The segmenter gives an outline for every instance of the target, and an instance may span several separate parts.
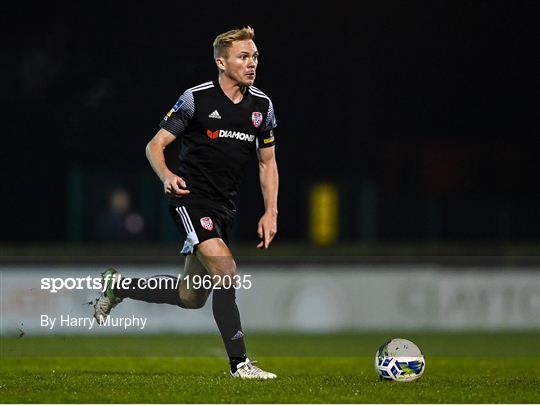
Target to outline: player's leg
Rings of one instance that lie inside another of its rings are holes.
[[[234,284],[236,273],[236,264],[229,248],[221,238],[213,238],[200,243],[197,248],[197,257],[212,277],[213,287],[213,297],[212,306],[214,317],[220,331],[230,362],[232,376],[247,379],[274,379],[276,375],[262,370],[251,363],[246,354],[246,349],[244,341],[244,335],[241,324],[239,311],[236,302],[236,291]]]
[[[181,301],[186,308],[197,309],[204,306],[211,291],[211,289],[205,289],[201,283],[192,283],[198,281],[193,277],[200,277],[201,281],[208,273],[196,255],[187,255],[185,265],[184,272],[180,286],[180,292],[179,292]]]
[[[239,313],[236,303],[235,288],[229,283],[228,289],[223,288],[223,283],[226,279],[232,281],[236,273],[236,264],[229,249],[221,238],[213,238],[199,244],[197,250],[197,257],[212,277],[212,283],[214,287],[212,305],[214,316],[222,337],[233,368],[239,363],[245,361],[246,353]]]
[[[126,298],[143,301],[150,303],[167,304],[175,305],[184,308],[199,308],[203,306],[209,294],[209,290],[203,289],[194,289],[193,284],[188,288],[182,288],[182,278],[168,275],[160,275],[147,278],[126,278],[119,282],[123,278],[115,269],[110,268],[102,274],[102,281],[103,291],[94,306],[94,316],[100,325],[107,317],[113,308]],[[171,206],[169,211],[180,232],[186,236],[182,251],[187,256],[184,269],[184,277],[192,278],[196,275],[204,276],[206,271],[197,258],[192,255],[199,241],[217,236],[217,229],[204,229],[196,218],[206,218],[207,212],[200,213],[195,209],[189,209],[184,206],[175,207]]]
[[[183,277],[168,275],[159,275],[146,278],[123,278],[114,268],[110,268],[102,274],[102,283],[105,288],[102,295],[96,304],[96,319],[100,321],[108,315],[113,308],[125,298],[159,304],[169,304],[191,309],[203,307],[207,299],[210,291],[197,285],[199,289],[194,288],[193,283],[186,283],[186,277],[191,281],[195,275],[203,276],[208,273],[195,255],[188,255],[185,264]]]

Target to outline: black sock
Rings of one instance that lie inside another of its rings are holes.
[[[114,286],[113,293],[120,298],[128,298],[153,303],[176,305],[185,308],[179,296],[179,287],[180,281],[178,277],[166,275],[160,275],[148,278],[130,278],[130,282],[125,288],[123,284],[122,287]]]
[[[238,364],[245,362],[247,357],[245,356],[241,357],[231,357],[229,360],[230,364],[231,372],[236,372]]]
[[[223,287],[220,289],[216,287],[213,291],[213,300],[212,307],[215,320],[219,329],[230,360],[231,368],[232,373],[236,371],[236,367],[240,362],[244,362],[246,358],[246,350],[244,340],[244,334],[242,330],[239,313],[235,299],[235,288],[224,289]]]

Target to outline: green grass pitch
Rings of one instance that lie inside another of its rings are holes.
[[[247,342],[251,358],[258,360],[261,367],[277,373],[279,378],[274,381],[243,381],[230,379],[227,372],[227,361],[218,335],[153,335],[22,337],[2,337],[0,341],[0,403],[540,403],[540,380],[538,370],[540,358],[540,332],[443,334],[419,334],[391,332],[372,334],[300,335],[248,335]],[[421,379],[411,383],[383,382],[378,380],[373,365],[375,351],[382,342],[393,337],[407,338],[418,344],[426,356],[426,371]]]

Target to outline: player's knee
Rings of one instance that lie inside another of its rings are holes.
[[[237,273],[236,270],[236,265],[234,261],[232,260],[233,261],[229,261],[218,268],[217,273],[217,275],[219,275],[221,280],[226,279],[228,279],[233,280]]]

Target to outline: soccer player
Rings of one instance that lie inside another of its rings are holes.
[[[211,292],[213,314],[229,357],[231,377],[247,379],[274,379],[276,375],[258,368],[247,357],[240,317],[236,302],[235,289],[229,281],[236,280],[236,265],[229,247],[229,233],[235,214],[235,202],[244,167],[252,153],[256,152],[259,160],[259,175],[265,210],[258,224],[259,248],[268,249],[277,231],[278,172],[275,156],[274,130],[276,126],[273,105],[269,97],[253,85],[255,80],[259,54],[254,41],[254,30],[248,26],[241,29],[235,29],[218,35],[213,42],[214,56],[218,71],[218,78],[187,89],[160,123],[160,129],[147,145],[146,154],[152,168],[163,183],[164,191],[169,201],[169,210],[179,230],[186,236],[181,252],[186,256],[184,273],[180,279],[170,276],[157,276],[153,278],[170,280],[178,283],[159,284],[157,289],[145,289],[137,278],[131,279],[129,287],[123,289],[109,281],[122,279],[112,267],[103,273],[102,277],[106,288],[95,303],[95,318],[101,323],[125,297],[154,303],[165,303],[191,309],[202,308]],[[179,167],[168,167],[163,150],[179,137]],[[192,279],[196,276],[211,278],[213,289],[195,288]]]

